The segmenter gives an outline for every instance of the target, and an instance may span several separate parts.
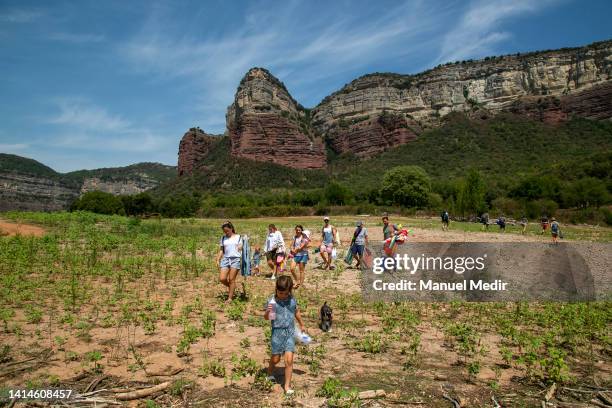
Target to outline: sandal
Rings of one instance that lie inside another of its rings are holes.
[[[291,396],[293,395],[295,391],[292,389],[288,389],[285,391],[285,395],[287,396]]]

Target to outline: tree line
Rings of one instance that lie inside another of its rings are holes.
[[[457,219],[472,219],[486,212],[493,212],[492,216],[503,215],[508,217],[537,219],[543,216],[553,216],[561,209],[574,209],[577,215],[574,221],[583,222],[603,220],[611,225],[612,217],[607,207],[612,201],[611,186],[603,179],[589,176],[565,181],[555,174],[521,176],[516,182],[489,182],[481,172],[475,169],[469,170],[464,177],[449,179],[432,179],[422,167],[412,165],[394,167],[385,172],[378,188],[362,189],[358,186],[349,186],[337,181],[330,181],[325,187],[306,190],[276,190],[256,191],[167,194],[161,197],[154,196],[146,192],[133,195],[116,196],[99,191],[85,193],[71,205],[71,210],[82,210],[105,214],[117,214],[130,216],[157,213],[165,217],[218,216],[246,217],[321,214],[330,211],[330,207],[346,207],[347,211],[374,212],[383,207],[405,208],[435,212],[446,209]]]

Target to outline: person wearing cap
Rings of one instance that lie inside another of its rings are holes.
[[[551,219],[551,225],[550,223],[552,242],[554,243],[558,243],[558,238],[560,233],[560,229],[559,224],[554,217],[552,218]]]
[[[362,261],[365,248],[368,242],[367,230],[364,226],[362,221],[360,220],[356,222],[356,229],[353,235],[351,246],[351,252],[353,256],[357,261],[355,267],[360,267]]]
[[[320,253],[325,265],[324,269],[333,269],[332,262],[332,257],[334,241],[338,230],[332,225],[331,226],[329,217],[325,216],[323,219],[324,225],[322,232],[322,242],[320,246]]]
[[[288,256],[292,259],[290,271],[295,281],[294,289],[297,289],[303,285],[305,268],[308,261],[308,246],[310,242],[309,233],[305,231],[302,225],[296,225],[295,232],[291,246],[290,252]],[[297,273],[296,270],[296,265],[297,267]]]

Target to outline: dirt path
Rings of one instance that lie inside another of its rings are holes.
[[[409,242],[550,242],[550,237],[548,234],[543,236],[523,235],[512,233],[499,233],[491,227],[492,232],[452,231],[454,230],[445,231],[433,229],[426,229],[414,227],[408,227],[411,232],[409,238]],[[377,226],[367,227],[370,241],[383,241],[382,227]],[[339,228],[343,244],[349,244],[355,227],[341,227]]]
[[[27,224],[15,223],[0,219],[0,235],[5,235],[12,236],[16,235],[31,236],[35,236],[39,237],[44,235],[46,232],[46,230],[40,227],[32,225]]]

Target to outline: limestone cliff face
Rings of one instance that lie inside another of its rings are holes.
[[[314,133],[310,125],[310,112],[297,103],[290,95],[283,84],[266,70],[259,68],[253,68],[243,78],[237,90],[233,104],[229,106],[226,116],[227,128],[231,143],[231,155],[264,162],[270,162],[286,166],[303,169],[315,169],[322,168],[327,164],[323,139]]]
[[[59,173],[37,161],[20,156],[0,153],[0,211],[14,210],[47,211],[65,210],[69,208],[70,204],[82,194],[89,191],[102,191],[117,195],[134,194],[149,190],[170,179],[176,177],[176,167],[168,166],[157,163],[140,163],[124,167],[89,170],[83,170],[67,173]]]
[[[80,191],[81,194],[92,191],[101,191],[117,195],[128,195],[137,194],[151,189],[159,185],[159,181],[151,178],[144,174],[139,177],[128,178],[121,180],[103,180],[96,177],[84,179]]]
[[[219,138],[207,134],[197,127],[196,128],[192,128],[184,134],[179,146],[178,161],[178,174],[179,176],[191,174],[201,161],[209,152],[211,145]]]
[[[578,48],[492,58],[479,61],[448,64],[417,75],[371,74],[357,79],[323,100],[312,112],[312,123],[318,134],[328,135],[330,146],[340,153],[352,152],[362,156],[368,156],[409,140],[425,128],[437,126],[441,117],[453,111],[496,113],[502,111],[512,111],[551,122],[564,120],[573,115],[597,119],[612,119],[610,84],[612,73],[612,40]],[[376,125],[367,130],[382,114],[395,116],[396,127],[385,132],[376,130]],[[403,135],[389,138],[389,132]]]
[[[56,180],[44,177],[24,174],[4,172],[0,172],[0,211],[18,210],[31,211],[54,211],[67,209],[72,201],[76,199],[79,195],[79,190],[76,186]]]

